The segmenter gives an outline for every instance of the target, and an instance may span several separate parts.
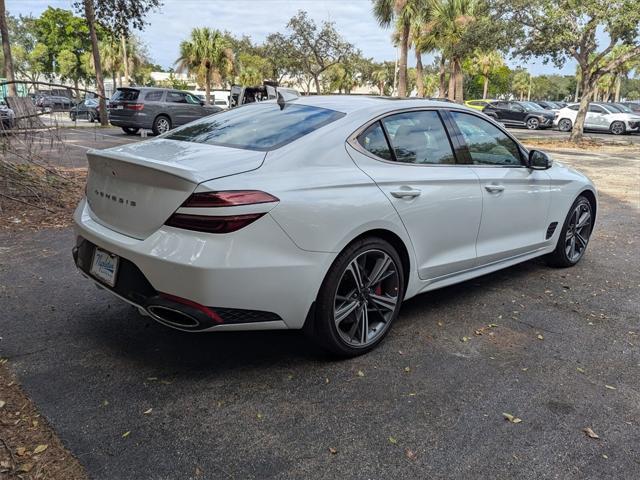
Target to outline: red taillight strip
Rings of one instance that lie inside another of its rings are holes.
[[[222,216],[193,215],[187,214],[175,213],[166,221],[166,225],[179,228],[210,233],[229,233],[234,232],[248,225],[263,216],[266,213],[255,213],[242,215]]]
[[[279,202],[278,198],[265,192],[256,190],[240,190],[236,191],[201,192],[192,194],[181,206],[185,208],[199,208],[226,207],[266,203]]]
[[[125,109],[137,111],[142,111],[144,107],[144,104],[125,104]]]
[[[223,319],[213,310],[210,308],[187,299],[173,295],[160,292],[160,295],[168,300],[188,306],[198,310],[206,315],[210,318],[217,323],[224,323]]]

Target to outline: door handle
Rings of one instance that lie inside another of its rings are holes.
[[[502,185],[486,185],[485,188],[489,193],[498,193],[504,191],[504,186]]]
[[[396,198],[413,198],[417,197],[421,194],[421,190],[416,189],[406,188],[407,189],[402,189],[390,192],[391,195]]]

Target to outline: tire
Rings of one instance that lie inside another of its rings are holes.
[[[555,250],[547,256],[546,260],[549,265],[555,267],[571,267],[577,264],[581,259],[586,251],[593,227],[593,213],[591,204],[585,196],[581,195],[575,201],[572,205],[568,213],[561,230]],[[584,222],[583,226],[576,229],[575,225]],[[585,213],[589,216],[585,219],[584,217]]]
[[[90,123],[94,123],[96,120],[96,115],[94,113],[90,112],[88,114],[88,119]]]
[[[138,133],[139,132],[139,128],[127,127],[121,127],[124,132],[129,135],[134,135]]]
[[[354,357],[370,351],[380,343],[389,331],[393,322],[397,318],[405,291],[403,266],[399,255],[393,246],[386,241],[376,237],[368,237],[353,243],[340,253],[330,268],[321,286],[315,305],[314,325],[309,333],[317,344],[334,355],[342,357]],[[363,318],[367,319],[367,329],[363,329]],[[377,284],[371,276],[382,279]],[[336,322],[336,314],[343,318]]]
[[[71,121],[75,122],[77,118],[77,115],[72,113],[71,115],[70,113],[70,117]]]
[[[615,135],[621,135],[625,133],[626,131],[626,127],[624,123],[625,122],[618,121],[614,121],[610,126],[610,132],[614,134]]]
[[[569,132],[571,131],[573,126],[571,120],[566,118],[564,118],[559,120],[558,125],[558,130],[564,132]]]
[[[537,118],[533,117],[531,117],[526,120],[526,128],[530,130],[536,130],[540,128],[540,122]]]
[[[171,121],[166,115],[160,115],[155,118],[152,126],[152,130],[155,135],[160,135],[167,132],[171,130],[172,124],[171,126]]]

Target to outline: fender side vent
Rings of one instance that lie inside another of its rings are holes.
[[[546,239],[548,239],[552,237],[558,224],[558,222],[553,222],[547,227]]]

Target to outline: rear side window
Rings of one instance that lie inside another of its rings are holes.
[[[174,103],[187,103],[187,101],[186,94],[177,92],[167,92],[166,99],[167,102]]]
[[[139,94],[139,90],[133,89],[118,89],[113,96],[111,100],[126,101],[134,101],[138,99]]]
[[[150,91],[145,94],[145,100],[148,101],[161,101],[164,92],[160,90],[161,91]]]
[[[578,111],[579,107],[579,105],[575,104],[577,105],[570,105],[568,108],[575,111]]]
[[[517,166],[522,165],[519,149],[516,143],[503,132],[495,126],[487,121],[474,115],[452,111],[451,114],[454,120],[462,134],[469,151],[473,164],[478,165]]]
[[[265,102],[240,107],[212,115],[171,132],[165,137],[169,139],[227,146],[246,149],[264,151],[276,149],[293,141],[345,116],[343,112],[311,106],[287,103],[282,111],[276,102]]]
[[[387,141],[380,122],[376,122],[368,127],[363,133],[358,136],[358,142],[364,149],[376,156],[386,160],[393,160]]]
[[[420,164],[454,164],[455,160],[447,134],[438,114],[436,111],[414,111],[388,116],[382,120],[395,154],[396,161],[405,163]]]

